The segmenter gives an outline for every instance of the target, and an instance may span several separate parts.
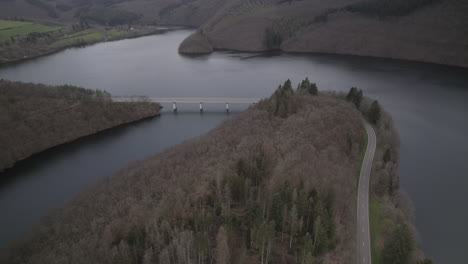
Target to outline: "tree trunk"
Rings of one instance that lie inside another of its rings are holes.
[[[271,239],[268,240],[267,253],[265,263],[266,264],[268,264],[268,261],[271,249]]]
[[[281,242],[283,242],[284,229],[286,221],[287,210],[285,204],[283,207],[283,213],[282,211],[283,216],[282,227],[282,231]]]
[[[290,234],[289,248],[291,249],[292,245],[292,241],[293,237],[292,234],[292,230]]]
[[[264,252],[264,242],[262,238],[261,256],[261,264],[263,264]]]

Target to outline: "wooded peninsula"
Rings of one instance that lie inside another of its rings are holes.
[[[423,256],[417,247],[415,229],[411,222],[410,211],[399,189],[398,176],[399,140],[390,117],[377,102],[365,97],[358,88],[352,88],[348,94],[318,91],[317,86],[306,79],[294,90],[290,80],[279,86],[273,95],[226,121],[220,126],[204,135],[185,142],[143,160],[135,162],[93,185],[47,217],[36,231],[13,245],[6,259],[9,263],[251,263],[354,263],[356,259],[356,201],[360,167],[367,140],[363,124],[363,116],[373,125],[377,133],[378,145],[372,173],[370,211],[373,260],[383,263],[422,263]],[[72,89],[74,97],[89,92],[87,99],[79,102],[78,106],[87,102],[101,110],[103,105],[114,105],[99,97],[99,92],[67,87],[54,87],[50,97],[63,90]],[[119,109],[126,107],[148,109],[148,105],[136,104],[132,106],[115,105]],[[33,91],[42,87],[27,85]]]

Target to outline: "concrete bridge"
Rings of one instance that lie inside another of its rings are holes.
[[[169,98],[149,97],[112,97],[113,102],[132,102],[142,100],[149,100],[150,102],[163,103],[172,103],[174,113],[177,112],[177,103],[190,103],[199,104],[199,108],[200,112],[203,112],[203,104],[225,104],[226,108],[226,112],[229,112],[229,104],[254,104],[260,101],[263,98],[184,98],[178,97],[180,98],[174,97]]]

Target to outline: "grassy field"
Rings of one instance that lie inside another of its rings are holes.
[[[126,32],[127,31],[123,31],[118,29],[111,29],[107,30],[107,35],[109,38],[118,37],[125,34]]]
[[[376,246],[376,237],[378,233],[382,230],[383,219],[382,217],[378,212],[380,207],[380,203],[378,199],[373,195],[371,194],[369,197],[369,215],[370,225],[371,247],[371,252],[372,262],[375,264],[379,264],[380,262],[380,251]]]
[[[27,22],[0,20],[0,63],[10,62],[20,60],[37,57],[57,51],[66,48],[74,46],[81,46],[104,41],[115,40],[146,35],[158,32],[158,28],[154,26],[135,26],[131,28],[124,26],[109,27],[105,28],[96,26],[90,27],[89,26],[64,24],[60,25],[47,25],[31,22]],[[42,35],[41,32],[48,32]],[[12,40],[11,36],[15,36]]]
[[[12,28],[27,25],[34,24],[31,22],[26,22],[16,21],[4,20],[0,20],[0,31],[1,29]]]
[[[51,26],[29,22],[12,21],[4,20],[0,20],[0,40],[5,40],[15,36],[27,35],[27,34],[35,32],[39,33],[52,31],[60,29],[62,27]]]
[[[75,44],[79,42],[87,42],[98,41],[103,39],[103,35],[102,34],[99,30],[93,29],[88,29],[86,30],[80,31],[73,34],[67,35],[65,36],[61,39],[51,44],[51,46],[55,47],[66,46]]]

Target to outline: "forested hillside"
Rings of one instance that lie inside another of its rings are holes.
[[[291,52],[312,52],[346,54],[412,60],[468,67],[468,21],[466,17],[468,13],[468,2],[456,0],[334,0],[330,1],[310,0],[299,1],[267,0],[237,0],[225,5],[192,36],[186,39],[180,46],[180,51],[184,53],[207,53],[214,49],[227,49],[247,51],[260,51],[276,49]]]
[[[17,161],[24,159],[35,153],[60,144],[116,126],[149,117],[159,115],[160,105],[143,101],[131,103],[117,103],[111,101],[110,94],[104,91],[87,89],[71,86],[49,86],[37,84],[13,82],[0,79],[0,170],[10,167]]]
[[[384,149],[390,151],[387,168],[376,167],[376,186],[382,186],[381,197],[397,197],[398,187],[388,182],[398,182],[395,170],[387,169],[397,164],[398,147],[397,137],[391,126],[391,120],[382,112],[376,101],[370,106],[358,91],[348,96],[317,92],[317,86],[305,80],[294,90],[289,79],[269,98],[226,121],[222,125],[203,136],[188,141],[146,159],[134,163],[99,182],[67,203],[45,220],[35,233],[14,245],[8,263],[294,263],[354,263],[356,243],[356,191],[360,162],[366,142],[365,133],[359,108],[370,121],[375,123],[382,135]],[[395,208],[390,217],[401,217]],[[398,218],[396,223],[406,223],[407,218]],[[385,233],[378,237],[387,240]]]

